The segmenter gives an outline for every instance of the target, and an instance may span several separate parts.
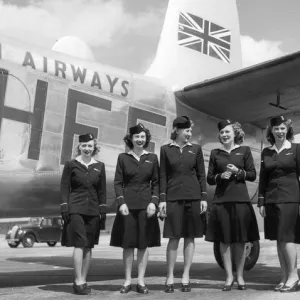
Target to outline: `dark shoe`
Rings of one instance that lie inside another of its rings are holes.
[[[234,283],[234,281],[232,281],[231,285],[227,285],[225,284],[222,289],[222,291],[231,291],[232,287]]]
[[[137,287],[136,288],[138,293],[144,294],[148,294],[149,292],[148,288],[144,285],[144,286],[137,284]]]
[[[165,293],[173,293],[174,291],[174,284],[165,284]]]
[[[284,286],[284,283],[279,283],[274,289],[275,292],[279,292]]]
[[[87,290],[90,294],[91,292],[91,288],[87,285],[89,284],[85,283],[83,285]]]
[[[75,294],[82,295],[88,295],[90,292],[85,286],[84,284],[78,285],[74,282],[73,285],[73,289]]]
[[[281,288],[280,292],[286,293],[291,292],[295,292],[298,286],[298,284],[299,280],[296,280],[291,286],[287,286],[285,285]]]
[[[247,288],[245,284],[243,285],[238,284],[238,288],[236,289],[241,290],[246,290]]]
[[[132,290],[132,286],[130,285],[126,285],[128,286],[122,286],[120,290],[120,293],[125,294],[123,293],[127,293]]]
[[[181,291],[184,292],[191,292],[191,290],[190,283],[184,284],[182,282]]]

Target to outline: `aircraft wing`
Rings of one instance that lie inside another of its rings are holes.
[[[295,131],[300,132],[300,51],[295,53],[276,59],[231,73],[209,80],[188,86],[181,90],[175,92],[177,99],[189,106],[204,113],[220,119],[228,118],[244,123],[252,123],[264,129],[268,123],[268,118],[277,115],[286,115],[292,118]],[[277,107],[269,104],[271,103],[279,106]]]

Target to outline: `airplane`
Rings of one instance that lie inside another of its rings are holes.
[[[123,139],[129,127],[141,122],[150,129],[153,137],[148,150],[158,154],[161,146],[169,141],[173,118],[179,115],[188,115],[194,122],[192,142],[202,144],[206,168],[211,150],[219,146],[216,123],[221,119],[229,118],[242,123],[246,136],[244,144],[250,146],[259,173],[261,149],[266,145],[265,130],[270,117],[281,114],[292,118],[296,134],[300,127],[300,76],[300,52],[295,53],[251,67],[242,69],[239,23],[236,1],[202,0],[169,0],[156,57],[146,75],[140,75],[97,63],[92,60],[89,50],[83,52],[90,54],[81,56],[76,51],[78,47],[72,47],[73,38],[68,37],[58,41],[53,51],[31,46],[4,36],[0,37],[0,218],[30,217],[56,215],[60,213],[60,180],[64,163],[72,158],[80,133],[93,132],[102,150],[96,158],[105,163],[107,175],[107,200],[109,213],[116,213],[113,179],[118,154],[126,150]],[[257,202],[258,179],[252,183],[246,183],[253,203]],[[208,186],[208,202],[212,199],[214,189]],[[60,43],[69,45],[68,51],[60,47]],[[85,51],[89,47],[82,42]]]

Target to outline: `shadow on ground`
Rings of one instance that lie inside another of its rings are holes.
[[[26,257],[10,258],[6,261],[25,263],[34,263],[40,266],[41,265],[52,267],[59,267],[58,269],[44,270],[26,270],[28,271],[17,270],[6,273],[0,271],[0,288],[7,287],[14,287],[38,285],[40,289],[45,290],[68,293],[72,292],[73,273],[72,264],[72,258],[63,256],[59,257]],[[93,289],[101,291],[118,291],[124,278],[122,260],[120,259],[109,259],[93,258],[91,267],[88,278],[88,282],[99,282],[99,284],[95,284],[91,286]],[[220,289],[223,284],[225,276],[224,271],[218,267],[217,263],[193,263],[190,275],[192,283],[192,287],[207,289]],[[279,268],[275,267],[271,267],[264,264],[258,264],[250,271],[245,272],[245,278],[248,288],[258,290],[270,290],[276,284],[279,279]],[[149,261],[146,276],[152,279],[147,284],[150,290],[163,290],[163,283],[166,273],[166,267],[165,262],[157,261]],[[177,262],[175,271],[176,282],[180,282],[183,266],[183,262]],[[132,277],[137,278],[137,269],[135,261]],[[112,282],[118,279],[120,283]],[[179,284],[175,287],[180,288]],[[64,285],[67,283],[71,285]]]

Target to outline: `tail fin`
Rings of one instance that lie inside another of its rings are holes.
[[[160,78],[167,84],[175,86],[179,88],[240,69],[242,64],[239,24],[236,0],[169,0],[169,2],[156,56],[153,63],[145,75]]]

